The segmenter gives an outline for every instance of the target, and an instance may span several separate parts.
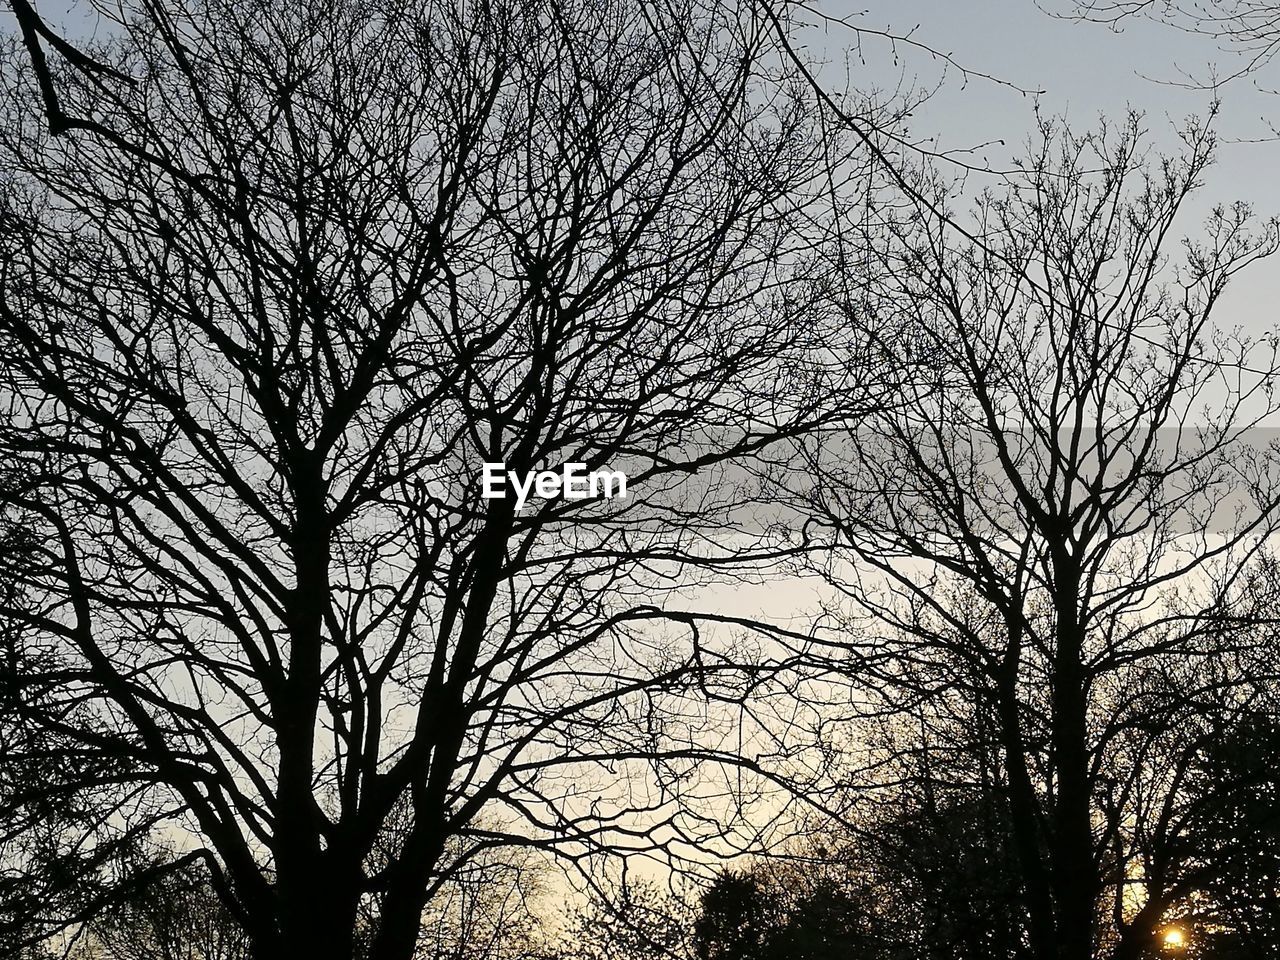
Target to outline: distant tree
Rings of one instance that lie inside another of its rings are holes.
[[[67,661],[46,648],[32,648],[30,627],[15,619],[0,617],[0,955],[42,957],[34,948],[44,929],[38,918],[47,913],[72,914],[96,910],[113,897],[129,897],[153,879],[153,871],[136,859],[139,842],[157,823],[152,817],[140,816],[127,823],[109,821],[103,816],[131,797],[120,784],[131,776],[125,763],[110,755],[93,755],[78,748],[78,739],[66,733],[72,727],[97,737],[108,732],[105,722],[76,698],[64,698]],[[0,593],[7,608],[28,602],[25,574],[38,559],[42,546],[19,512],[0,505]],[[4,493],[18,491],[23,481],[19,470],[8,469],[0,477]],[[98,839],[92,846],[66,848],[66,838],[91,833]]]
[[[132,895],[116,902],[108,909],[97,913],[85,931],[90,955],[109,960],[249,960],[250,944],[246,934],[210,885],[207,873],[199,862],[188,862],[186,866],[164,870],[154,870],[155,882],[136,888]]]
[[[834,960],[847,956],[886,957],[877,927],[875,911],[859,871],[861,865],[835,859],[825,861],[809,856],[793,862],[762,862],[746,870],[725,870],[700,898],[698,918],[694,926],[695,953],[699,960]]]
[[[893,759],[884,772],[885,780],[898,786],[881,791],[889,795],[858,820],[858,834],[832,845],[834,857],[855,861],[873,883],[876,927],[884,958],[910,957],[961,960],[1012,960],[1025,955],[1027,929],[1017,862],[1012,843],[1003,774],[992,743],[984,740],[980,729],[952,730],[944,741],[936,727],[923,738],[917,728],[885,753]]]
[[[798,845],[786,861],[764,860],[746,871],[722,873],[702,898],[694,934],[701,960],[821,960],[851,956],[875,960],[930,958],[953,960],[1003,960],[1025,956],[1025,918],[1019,897],[1018,872],[1004,824],[989,822],[998,816],[996,794],[945,782],[942,770],[927,776],[915,771],[909,782],[901,770],[893,770],[903,787],[890,799],[859,803],[856,830],[834,823]]]
[[[785,908],[778,901],[778,891],[769,888],[758,873],[727,871],[720,875],[702,897],[699,916],[695,929],[697,960],[757,960],[772,954],[772,945],[785,923]]]
[[[536,852],[519,848],[497,848],[475,858],[432,897],[422,917],[423,933],[416,957],[420,960],[522,960],[543,955],[550,936],[543,921],[549,908],[541,903],[549,881],[548,866]]]
[[[1166,919],[1187,931],[1197,956],[1219,960],[1262,960],[1280,952],[1280,713],[1272,711],[1244,719],[1205,745],[1190,766],[1189,776],[1199,781],[1185,834],[1190,848],[1185,881],[1195,893],[1171,912]]]
[[[695,898],[649,882],[630,880],[622,883],[599,882],[586,904],[573,906],[565,912],[562,932],[543,960],[693,960],[696,913]]]

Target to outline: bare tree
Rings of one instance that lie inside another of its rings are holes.
[[[1203,124],[1188,125],[1182,157],[1147,158],[1138,117],[1118,129],[1077,137],[1049,125],[1005,194],[982,196],[968,240],[942,220],[926,219],[877,248],[876,269],[845,263],[848,313],[910,318],[916,335],[885,342],[880,357],[891,379],[906,383],[902,404],[870,415],[853,436],[804,445],[817,484],[800,492],[845,552],[821,571],[852,605],[842,645],[859,671],[874,667],[881,684],[862,693],[878,709],[925,717],[921,705],[959,697],[986,719],[954,744],[957,750],[980,749],[986,728],[1002,762],[992,786],[1006,806],[1033,956],[1043,960],[1141,956],[1171,904],[1189,895],[1194,801],[1180,775],[1219,723],[1274,681],[1262,632],[1246,629],[1270,613],[1235,605],[1247,591],[1250,563],[1276,524],[1274,445],[1254,428],[1275,411],[1276,340],[1216,326],[1224,292],[1233,275],[1277,248],[1274,221],[1253,232],[1244,206],[1216,209],[1201,241],[1187,241],[1175,262],[1174,222],[1212,157],[1213,137]]]
[[[508,847],[491,850],[467,863],[432,900],[422,918],[423,936],[418,955],[424,960],[517,960],[542,956],[553,937],[545,922],[558,899],[553,888],[565,878],[555,875],[541,853],[524,848]]]
[[[22,921],[44,932],[88,918],[101,902],[33,895],[102,877],[104,843],[162,830],[182,833],[257,956],[410,958],[419,943],[424,905],[493,847],[532,843],[573,859],[622,843],[673,851],[722,840],[717,820],[687,815],[701,758],[734,759],[698,739],[707,717],[681,718],[703,692],[738,675],[693,618],[665,619],[662,600],[688,573],[765,562],[794,548],[723,525],[742,498],[714,469],[834,416],[828,401],[862,373],[822,362],[811,304],[813,205],[849,158],[834,156],[776,50],[776,20],[755,4],[540,2],[353,3],[319,0],[280,5],[214,0],[194,5],[102,5],[103,40],[70,50],[18,2],[21,35],[6,46],[0,126],[0,350],[4,371],[0,454],[20,478],[4,487],[5,522],[31,535],[0,614],[21,643],[4,681],[15,716],[58,742],[44,787],[9,796],[7,815],[26,816],[48,797],[102,794],[94,816],[52,836],[51,874],[13,846],[3,852],[27,894]],[[567,463],[629,469],[626,500],[482,498],[485,462],[520,473]],[[45,754],[36,748],[4,758],[29,773]],[[699,495],[687,495],[680,480],[701,469]],[[646,787],[632,779],[658,763]]]
[[[113,903],[110,908],[97,914],[89,925],[85,939],[89,956],[100,956],[110,960],[247,960],[249,953],[248,937],[211,887],[203,865],[187,860],[188,866],[175,869],[156,869],[160,863],[148,864],[156,882],[137,888],[133,896]]]
[[[695,897],[693,891],[627,877],[602,879],[587,902],[566,908],[561,925],[562,932],[555,947],[543,954],[543,960],[691,960],[694,954]]]

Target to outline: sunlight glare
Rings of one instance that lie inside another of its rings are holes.
[[[1167,949],[1180,949],[1184,947],[1186,942],[1184,931],[1176,927],[1171,927],[1164,932],[1163,937],[1163,946]]]

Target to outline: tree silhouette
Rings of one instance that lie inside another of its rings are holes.
[[[911,353],[924,367],[913,379],[899,343],[886,343],[882,361],[905,386],[902,403],[869,416],[847,443],[804,446],[816,485],[796,491],[855,563],[831,562],[819,570],[850,602],[846,633],[829,641],[876,710],[927,719],[951,699],[967,705],[998,750],[1002,775],[991,784],[1006,807],[1032,956],[1046,960],[1138,955],[1171,905],[1182,896],[1192,802],[1179,775],[1206,736],[1272,680],[1255,626],[1271,613],[1246,602],[1250,572],[1276,523],[1275,451],[1265,435],[1249,432],[1276,409],[1272,386],[1277,370],[1274,338],[1215,329],[1213,318],[1230,278],[1277,247],[1274,221],[1252,232],[1247,207],[1219,208],[1175,267],[1171,239],[1179,211],[1212,157],[1213,137],[1202,123],[1184,130],[1184,156],[1145,161],[1141,120],[1133,117],[1121,128],[1077,137],[1048,124],[1006,193],[980,197],[969,240],[931,216],[871,252],[885,253],[878,270],[847,263],[848,310],[912,317]],[[971,752],[971,735],[938,728],[943,748]],[[884,774],[878,759],[864,788]]]
[[[45,895],[89,883],[111,899],[111,843],[177,829],[258,956],[352,957],[410,958],[425,903],[491,848],[530,843],[575,860],[621,844],[681,848],[723,835],[694,814],[697,762],[735,757],[686,733],[714,725],[698,702],[712,689],[732,700],[745,675],[688,614],[666,617],[662,600],[686,572],[765,562],[794,548],[724,524],[750,498],[715,470],[832,416],[839,384],[868,378],[821,359],[822,325],[813,319],[813,241],[793,226],[812,222],[838,157],[776,53],[775,20],[753,4],[489,2],[421,5],[213,0],[195,5],[125,4],[95,43],[70,51],[16,3],[26,44],[6,49],[0,129],[0,348],[4,369],[0,453],[19,479],[4,486],[5,521],[32,538],[0,613],[22,642],[6,666],[7,706],[46,741],[4,759],[28,787],[5,799],[10,823],[33,817],[53,798],[74,798],[95,815],[62,821],[39,858],[8,849],[23,905],[11,924],[39,935],[91,917],[100,900]],[[626,501],[482,499],[479,476],[486,461],[522,472],[569,463],[629,470]],[[653,769],[652,790],[631,790],[632,776]],[[701,469],[695,495],[680,482]]]

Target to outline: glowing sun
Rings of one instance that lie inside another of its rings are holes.
[[[1163,933],[1162,940],[1163,946],[1167,949],[1182,949],[1186,944],[1186,937],[1184,932],[1180,928],[1174,927],[1170,927]]]

